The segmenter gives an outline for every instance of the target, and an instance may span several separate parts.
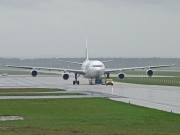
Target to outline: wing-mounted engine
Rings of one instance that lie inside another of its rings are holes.
[[[37,75],[37,71],[36,70],[32,70],[31,73],[32,77],[36,77]]]
[[[150,69],[149,68],[146,72],[146,73],[150,78],[153,74],[153,71]]]
[[[124,79],[125,76],[124,73],[119,73],[118,76],[119,79]]]
[[[64,80],[68,80],[69,78],[69,74],[68,73],[64,73],[62,76]]]

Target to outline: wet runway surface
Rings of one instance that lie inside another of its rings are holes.
[[[61,78],[63,77],[59,76],[40,76],[33,78],[35,77],[27,76],[6,76],[2,77],[1,75],[0,80],[0,88],[55,88],[64,89],[68,91],[66,92],[81,92],[87,94],[87,96],[76,96],[76,98],[87,97],[105,97],[109,98],[113,100],[121,101],[146,107],[153,108],[170,112],[179,113],[180,113],[180,87],[162,86],[145,85],[133,84],[122,83],[114,82],[114,86],[96,85],[90,85],[88,84],[88,80],[81,77],[79,78],[80,84],[81,85],[74,85],[72,84],[74,77],[75,76],[70,76],[70,79],[66,81]],[[31,96],[33,97],[25,96],[27,97],[17,96],[6,97],[4,96],[5,97],[0,97],[0,99],[21,98],[42,98],[44,97]],[[45,98],[71,98],[75,96],[66,97],[68,96],[48,96]]]

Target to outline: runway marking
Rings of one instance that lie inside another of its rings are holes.
[[[4,121],[15,120],[23,120],[25,118],[18,116],[0,116],[0,121]]]

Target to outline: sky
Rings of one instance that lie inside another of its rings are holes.
[[[54,58],[65,57],[85,57],[85,37],[89,38],[88,39],[89,57],[93,58],[96,57],[115,57],[138,58],[156,57],[165,58],[180,58],[180,0],[0,0],[0,57],[11,58],[49,58],[56,57]]]

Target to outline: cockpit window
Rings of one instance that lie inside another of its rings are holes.
[[[103,67],[103,65],[93,65],[93,67]]]

